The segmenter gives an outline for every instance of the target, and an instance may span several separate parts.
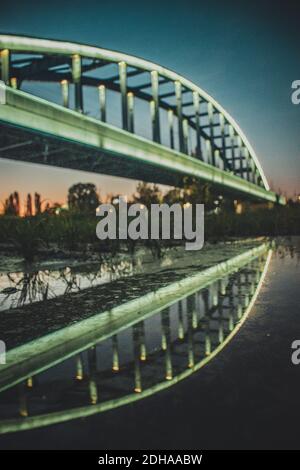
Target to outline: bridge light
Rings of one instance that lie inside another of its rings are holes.
[[[28,378],[26,382],[28,388],[32,388],[33,386],[33,381],[32,377],[28,377]]]
[[[10,84],[13,89],[17,89],[18,87],[18,82],[16,77],[12,77],[10,80]]]

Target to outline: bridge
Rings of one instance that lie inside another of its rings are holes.
[[[237,198],[285,204],[284,198],[271,191],[256,153],[239,126],[220,104],[194,83],[172,71],[146,60],[118,52],[70,42],[0,34],[1,81],[0,86],[0,157],[15,160],[56,166],[136,179],[180,187],[187,176],[211,183],[217,191],[228,193]]]

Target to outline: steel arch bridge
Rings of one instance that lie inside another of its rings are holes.
[[[284,199],[271,191],[258,158],[242,130],[230,115],[208,94],[192,82],[172,71],[146,60],[118,52],[70,42],[0,34],[1,77],[0,88],[0,157],[77,169],[177,186],[181,187],[185,176],[191,176],[210,183],[218,190],[230,192],[236,197],[284,203]],[[42,93],[47,99],[35,96]]]

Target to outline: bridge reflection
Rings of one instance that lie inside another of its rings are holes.
[[[266,251],[241,268],[214,281],[205,287],[177,301],[143,320],[126,326],[120,331],[97,343],[92,347],[77,354],[5,391],[0,394],[0,432],[3,433],[34,428],[94,414],[120,406],[148,396],[173,385],[194,373],[210,361],[231,340],[247,317],[256,299],[262,285],[271,257],[271,251]]]

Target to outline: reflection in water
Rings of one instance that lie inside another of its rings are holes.
[[[248,314],[261,286],[271,255],[271,251],[255,259],[241,269],[178,301],[161,311],[155,313],[146,319],[128,327],[88,349],[33,377],[28,377],[26,381],[1,393],[0,398],[0,432],[29,428],[44,425],[90,414],[122,405],[151,394],[171,385],[195,372],[213,357],[232,337]]]
[[[118,278],[131,275],[133,271],[133,262],[128,260],[123,260],[117,263],[112,259],[108,259],[99,266],[87,266],[88,272],[81,272],[82,268],[74,267],[68,267],[61,269],[52,271],[48,270],[31,272],[4,273],[0,273],[0,310],[5,310],[10,308],[19,307],[29,303],[46,300],[83,289],[95,286],[112,281]]]

